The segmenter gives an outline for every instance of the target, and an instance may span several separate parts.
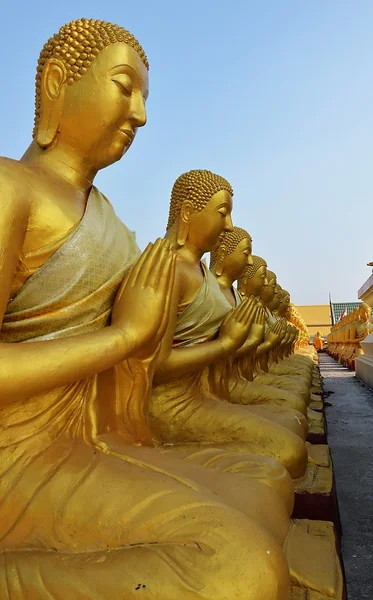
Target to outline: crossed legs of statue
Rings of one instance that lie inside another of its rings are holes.
[[[96,451],[82,442],[76,442],[63,466],[39,488],[18,520],[2,541],[0,577],[0,597],[5,600],[81,600],[116,600],[121,597],[131,600],[139,597],[139,589],[144,600],[235,600],[287,600],[289,581],[288,568],[279,542],[253,519],[244,514],[245,504],[239,496],[245,493],[245,484],[249,479],[219,472],[217,484],[213,483],[215,472],[192,465],[182,465],[172,474],[172,461],[163,460],[169,473],[161,472],[160,459],[153,465],[145,462],[154,451],[138,452],[133,447],[129,456],[115,456],[115,439],[108,454]],[[267,494],[263,502],[278,515],[278,499]],[[219,485],[221,493],[226,488],[225,499],[217,495]],[[197,482],[205,475],[206,487]],[[259,484],[270,493],[276,494],[263,484]],[[196,479],[188,479],[195,472]]]

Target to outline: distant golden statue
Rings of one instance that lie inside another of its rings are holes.
[[[275,334],[280,325],[276,322],[267,328],[265,320],[269,318],[260,302],[257,301],[253,320],[247,339],[243,345],[236,353],[232,364],[227,365],[225,377],[219,377],[216,392],[231,402],[245,405],[264,417],[274,419],[281,424],[290,427],[305,439],[308,426],[305,416],[306,408],[301,398],[289,391],[278,389],[274,377],[269,376],[269,385],[255,378],[256,372],[256,362],[278,342],[279,337]],[[210,267],[218,282],[221,290],[233,307],[240,306],[244,296],[232,285],[237,279],[241,280],[244,273],[247,278],[250,271],[256,272],[257,257],[253,257],[251,253],[251,236],[242,228],[234,227],[232,232],[227,232],[218,249],[211,253]],[[226,386],[222,385],[227,378]],[[292,420],[297,427],[291,425]],[[245,255],[249,248],[250,254]],[[304,428],[299,430],[299,424]]]
[[[371,321],[371,313],[372,309],[363,301],[359,306],[347,314],[331,328],[331,332],[328,337],[328,350],[339,361],[351,369],[355,368],[354,360],[364,354],[360,344],[373,330],[373,325]]]

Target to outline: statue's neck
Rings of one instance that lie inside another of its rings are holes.
[[[192,244],[187,240],[182,246],[178,242],[177,227],[175,223],[166,233],[165,238],[169,240],[179,256],[180,256],[186,261],[197,265],[201,262],[202,256],[206,253]]]
[[[270,305],[270,303],[265,303],[265,302],[263,303],[266,310],[270,312],[268,313],[274,314],[274,312]]]
[[[215,276],[218,282],[220,287],[223,289],[231,289],[236,278],[227,272],[224,271],[219,275],[216,274],[216,266],[214,265],[211,269],[212,272]]]
[[[58,146],[57,145],[49,149],[43,149],[39,147],[37,143],[33,141],[20,160],[32,167],[37,168],[44,171],[50,175],[56,176],[75,188],[83,191],[87,191],[91,188],[93,180],[97,173],[97,169],[95,169],[74,153]]]
[[[258,299],[260,299],[260,291],[258,294],[257,290],[253,290],[250,285],[250,283],[247,283],[246,286],[245,291],[245,295],[248,296],[252,295],[253,296]]]

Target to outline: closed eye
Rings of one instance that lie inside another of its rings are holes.
[[[122,93],[126,96],[130,97],[132,93],[132,90],[131,90],[120,82],[116,80],[113,80],[117,85],[120,89]]]
[[[112,81],[119,87],[121,91],[125,96],[130,97],[132,93],[133,89],[133,84],[132,80],[128,74],[126,74],[118,73],[118,74],[113,77],[112,76]]]

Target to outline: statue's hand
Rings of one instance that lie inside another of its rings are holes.
[[[223,347],[227,352],[232,353],[242,346],[247,338],[253,318],[255,314],[255,308],[250,300],[245,299],[240,306],[234,309],[227,315],[220,328],[219,335],[219,339]]]
[[[153,244],[149,244],[136,263],[128,272],[117,294],[112,311],[111,326],[116,328],[122,335],[127,348],[133,348],[133,356],[145,357],[151,355],[159,344],[166,330],[168,319],[175,272],[175,265],[176,255],[173,254],[169,241],[159,239]]]
[[[282,333],[282,325],[280,321],[279,321],[271,325],[271,326],[267,331],[265,334],[265,342],[267,342],[272,347],[276,345],[279,341],[281,337]]]
[[[263,309],[259,308],[258,309],[255,320],[251,327],[250,332],[250,338],[253,342],[254,347],[258,346],[263,340],[264,335],[265,331],[265,313]]]

